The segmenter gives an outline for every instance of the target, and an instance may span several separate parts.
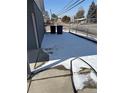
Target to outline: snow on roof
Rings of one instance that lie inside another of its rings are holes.
[[[77,19],[74,20],[77,20],[82,21],[87,19],[85,18],[81,18]]]

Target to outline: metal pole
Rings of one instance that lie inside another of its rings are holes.
[[[70,31],[71,25],[71,21],[69,24],[69,33]]]
[[[31,74],[31,68],[30,70],[29,60],[27,56],[27,79],[30,78]]]
[[[51,18],[52,20],[52,12],[50,8],[50,12]]]
[[[88,36],[88,28],[87,30],[87,38]]]
[[[77,25],[76,32],[77,34],[78,26],[78,22],[77,20]]]

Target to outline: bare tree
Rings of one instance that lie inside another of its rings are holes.
[[[74,17],[79,18],[84,18],[84,14],[85,12],[83,8],[80,8],[76,14],[76,16]]]
[[[69,23],[71,19],[70,17],[65,15],[62,19],[62,22],[67,23]]]

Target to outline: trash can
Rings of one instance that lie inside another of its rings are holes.
[[[57,34],[62,34],[63,32],[63,26],[62,25],[58,25],[57,28]]]
[[[51,34],[55,34],[56,32],[56,26],[50,26],[51,32]]]

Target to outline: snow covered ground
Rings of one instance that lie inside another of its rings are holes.
[[[76,90],[80,90],[85,88],[84,87],[88,86],[90,83],[90,86],[95,87],[96,87],[97,80],[95,72],[92,70],[90,66],[81,60],[81,59],[78,58],[76,59],[73,61],[72,60],[72,65],[73,79]],[[92,64],[95,65],[95,63],[93,63],[89,65],[93,66],[92,65]],[[90,60],[87,62],[90,63]]]
[[[46,63],[40,67],[34,70],[42,70],[48,68],[57,67],[55,66],[61,65],[65,67],[66,69],[70,69],[71,67],[70,63],[72,59],[80,57],[81,58],[88,62],[96,71],[97,69],[97,65],[96,67],[97,62],[96,57],[97,59],[97,47],[96,43],[94,43],[85,39],[78,37],[67,32],[65,32],[61,35],[46,33],[43,40],[42,46],[43,50],[49,54],[50,60]],[[90,75],[94,80],[96,83],[96,78],[94,76],[93,72],[91,71],[92,72],[86,75],[82,75],[84,74],[79,75],[75,74],[74,78],[74,82],[77,90],[83,88],[83,82],[86,81],[87,76],[89,76]],[[77,60],[75,60],[74,64],[72,63],[73,64],[72,69],[73,67],[72,71],[75,72],[75,69],[78,72],[81,66],[82,67],[91,68],[85,64],[81,61]]]

